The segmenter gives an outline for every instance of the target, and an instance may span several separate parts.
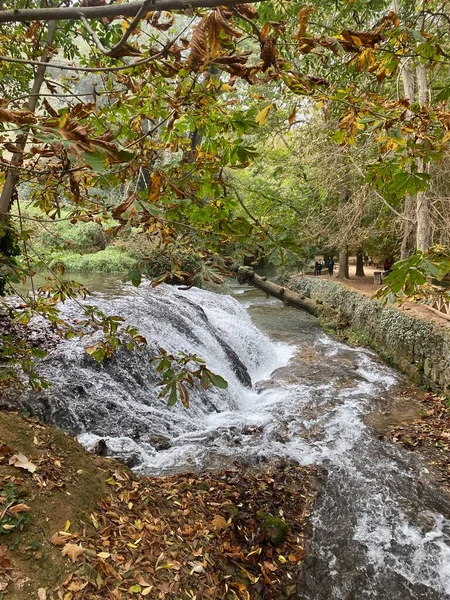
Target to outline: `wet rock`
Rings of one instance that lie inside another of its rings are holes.
[[[156,451],[162,451],[170,449],[172,446],[170,439],[162,435],[158,435],[154,434],[149,437],[148,442],[150,444],[154,447]]]
[[[99,439],[92,448],[91,451],[93,453],[100,456],[107,456],[107,445],[105,440],[103,439]]]
[[[243,436],[244,435],[253,435],[262,433],[264,427],[260,426],[245,426],[242,431]]]

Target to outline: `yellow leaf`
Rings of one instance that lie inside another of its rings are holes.
[[[231,92],[233,91],[233,87],[230,85],[225,83],[221,86],[221,90],[224,91]]]
[[[69,520],[67,520],[63,529],[64,532],[66,532],[70,529],[71,523]]]
[[[101,552],[96,555],[100,558],[105,559],[106,559],[110,557],[111,556],[110,553],[106,552]]]
[[[256,123],[260,126],[263,126],[266,122],[268,118],[270,112],[274,105],[273,104],[269,104],[258,113],[255,118]]]
[[[146,596],[152,591],[153,587],[153,585],[142,590],[141,594],[142,596]]]

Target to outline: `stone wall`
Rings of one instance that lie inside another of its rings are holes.
[[[348,328],[362,334],[369,345],[411,378],[414,382],[450,396],[450,334],[433,323],[407,315],[395,308],[381,306],[379,302],[354,291],[351,291],[336,283],[327,279],[304,276],[296,276],[289,280],[288,287],[316,301],[320,311],[324,316],[332,314],[339,327]]]

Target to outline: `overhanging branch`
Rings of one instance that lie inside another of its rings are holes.
[[[128,3],[88,7],[75,6],[56,8],[13,10],[0,11],[0,23],[15,22],[49,21],[54,20],[60,21],[73,20],[80,20],[82,16],[87,19],[94,19],[104,17],[112,18],[117,17],[135,17],[142,9],[144,2],[132,2]],[[154,10],[179,11],[186,10],[192,8],[210,8],[218,6],[235,6],[243,3],[242,0],[191,0],[187,2],[186,0],[155,0],[154,5]],[[255,3],[259,0],[247,0],[247,3]]]

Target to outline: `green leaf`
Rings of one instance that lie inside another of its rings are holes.
[[[47,356],[47,351],[39,348],[32,348],[31,352],[33,355],[34,356],[38,358],[45,358],[46,354]]]
[[[134,584],[136,585],[131,586],[128,591],[134,593],[140,593],[142,591],[142,587],[138,584]]]
[[[168,401],[167,406],[171,407],[175,405],[177,401],[177,387],[176,382],[173,382],[171,386],[171,390]]]
[[[93,170],[99,173],[104,173],[106,169],[106,154],[100,150],[94,152],[86,152],[82,154],[83,158]]]
[[[132,285],[138,288],[141,283],[142,279],[142,272],[138,269],[133,269],[128,272],[128,273],[125,279],[125,281],[131,281]]]
[[[214,386],[219,388],[222,389],[227,389],[228,385],[227,381],[220,376],[209,371],[208,372],[208,376]]]

